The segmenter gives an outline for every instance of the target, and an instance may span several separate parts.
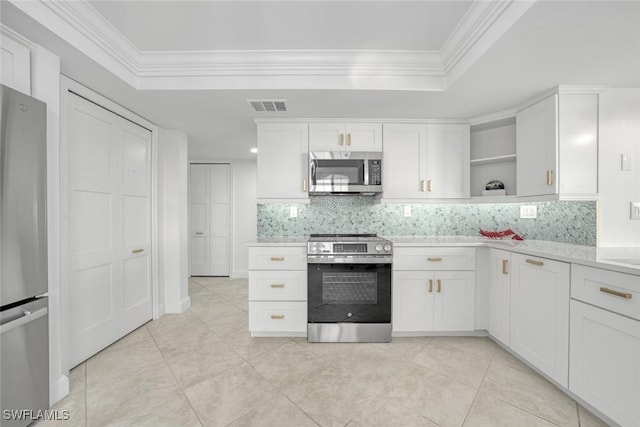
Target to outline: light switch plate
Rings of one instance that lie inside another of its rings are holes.
[[[290,217],[292,218],[296,218],[298,215],[298,207],[296,206],[290,206]]]
[[[633,220],[640,220],[640,202],[631,202],[631,210],[630,219]]]
[[[411,217],[412,213],[411,206],[406,205],[405,207],[404,205],[404,217]]]
[[[537,206],[535,205],[527,205],[525,206],[521,206],[520,209],[520,218],[525,219],[533,219],[537,218]]]

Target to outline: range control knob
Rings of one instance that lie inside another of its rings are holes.
[[[386,252],[390,252],[392,248],[391,244],[388,244],[388,243],[384,245],[384,249]]]
[[[375,248],[378,252],[382,251],[383,247],[382,244],[377,244]]]

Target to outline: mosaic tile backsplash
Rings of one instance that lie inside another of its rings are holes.
[[[311,198],[310,204],[298,204],[298,217],[292,219],[289,214],[290,204],[258,204],[258,237],[302,236],[314,233],[375,233],[386,236],[478,236],[479,227],[486,230],[501,230],[510,228],[528,240],[544,240],[591,246],[596,246],[596,201],[571,201],[526,203],[526,205],[537,205],[538,219],[519,219],[521,203],[487,204],[411,204],[412,217],[404,217],[404,204],[375,204],[373,197],[317,196]]]

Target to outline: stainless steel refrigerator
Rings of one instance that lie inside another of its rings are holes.
[[[0,84],[0,216],[0,236],[1,244],[0,269],[1,273],[0,292],[0,400],[1,404],[0,425],[4,427],[26,425],[42,416],[49,406],[48,298],[44,295],[48,290],[47,269],[46,190],[46,104]]]

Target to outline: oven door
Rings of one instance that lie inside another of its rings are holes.
[[[348,264],[308,263],[308,323],[336,323],[340,322],[363,323],[391,323],[391,263]]]

